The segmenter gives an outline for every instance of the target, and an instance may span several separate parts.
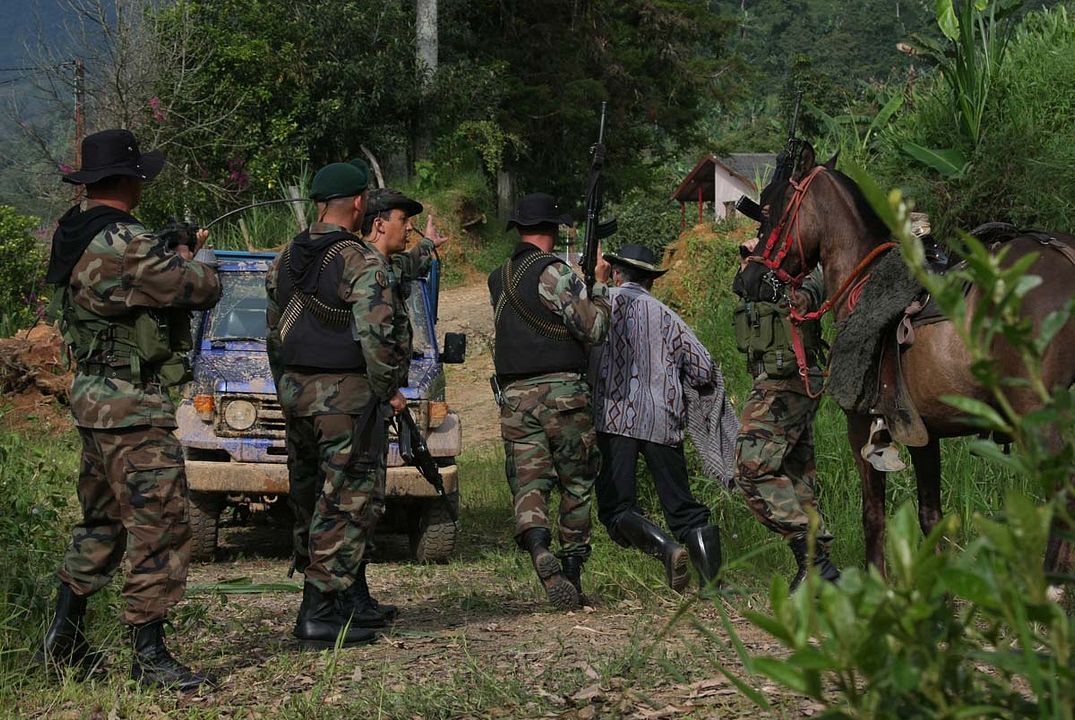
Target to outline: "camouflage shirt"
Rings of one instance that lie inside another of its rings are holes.
[[[184,260],[139,223],[115,223],[102,230],[91,242],[71,272],[70,301],[104,318],[128,315],[136,308],[164,308],[209,309],[219,300],[221,288],[215,269],[201,262]],[[176,427],[174,406],[166,391],[155,385],[139,386],[123,380],[78,372],[75,376],[71,392],[71,410],[79,427],[103,429],[150,425],[171,428]]]
[[[566,263],[554,262],[544,269],[538,280],[538,295],[542,304],[563,319],[567,328],[576,339],[587,345],[597,345],[603,342],[609,329],[611,308],[608,287],[599,281],[593,285],[592,298],[587,296],[585,286],[579,277]]]
[[[268,338],[267,342],[270,364],[282,407],[286,413],[298,417],[326,414],[353,414],[359,412],[373,399],[388,400],[406,381],[405,374],[410,355],[409,342],[404,349],[399,340],[401,298],[396,274],[383,255],[359,240],[360,246],[345,248],[340,254],[343,264],[338,290],[339,300],[352,306],[354,339],[360,344],[366,365],[366,374],[331,372],[310,374],[287,371],[282,362],[279,328],[281,311],[276,295],[281,253],[273,263],[266,277]],[[311,240],[345,228],[329,223],[313,223],[310,228]]]
[[[434,247],[432,240],[423,237],[419,242],[403,252],[393,255],[391,259],[392,265],[401,282],[405,285],[411,281],[428,273],[432,263]]]

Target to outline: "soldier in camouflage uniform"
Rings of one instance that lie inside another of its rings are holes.
[[[600,259],[591,297],[579,278],[558,256],[551,254],[561,225],[571,220],[560,214],[552,198],[544,193],[524,196],[509,221],[508,228],[517,227],[522,239],[505,265],[492,272],[488,281],[495,317],[494,360],[501,401],[501,422],[507,477],[513,496],[517,542],[528,551],[551,604],[563,610],[578,607],[581,596],[581,569],[590,552],[592,488],[600,466],[588,383],[585,376],[589,347],[603,341],[609,327],[608,263]],[[560,492],[558,527],[560,562],[551,551],[551,527],[547,507],[549,493],[555,488]]]
[[[817,485],[812,424],[820,401],[809,396],[800,376],[791,341],[790,309],[793,304],[803,313],[817,308],[824,300],[825,290],[820,269],[807,276],[800,288],[792,289],[771,277],[762,279],[761,266],[753,263],[738,274],[733,288],[742,300],[735,311],[735,332],[739,350],[747,354],[748,369],[755,378],[753,389],[743,409],[736,450],[737,469],[736,482],[747,498],[748,505],[760,522],[789,541],[798,569],[789,586],[794,590],[807,575],[809,508],[820,515],[815,495]],[[799,326],[810,367],[810,388],[817,391],[823,383],[818,364],[822,350],[819,323],[811,322]],[[827,556],[832,539],[822,520],[817,532],[814,563],[825,580],[836,581],[840,573]],[[752,251],[755,240],[744,249]]]
[[[304,592],[294,632],[304,648],[331,648],[342,631],[344,645],[370,642],[376,634],[351,621],[348,604],[342,596],[353,584],[360,571],[367,542],[377,521],[376,487],[383,458],[386,414],[405,407],[399,388],[405,384],[409,350],[398,341],[401,306],[398,285],[385,257],[354,234],[364,216],[368,175],[352,164],[334,163],[316,173],[310,195],[318,203],[318,220],[294,239],[272,265],[266,279],[269,357],[286,423],[291,504],[296,516],[295,539],[296,567],[305,574]]]
[[[427,224],[427,235],[407,251],[406,242],[411,227],[409,219],[423,210],[422,205],[394,190],[381,188],[369,191],[362,226],[363,241],[380,255],[380,261],[390,268],[389,283],[393,292],[393,335],[399,354],[399,376],[405,386],[412,354],[413,334],[405,303],[410,281],[428,272],[435,248],[446,242],[432,229],[432,219]],[[379,602],[371,596],[366,575],[368,563],[364,558],[359,564],[354,583],[340,596],[340,610],[351,619],[352,624],[362,627],[382,627],[393,621],[399,612],[396,606]],[[371,542],[377,520],[384,515],[387,468],[387,431],[377,471],[377,477],[372,494],[371,524],[367,529],[367,545]],[[361,169],[368,167],[359,159],[350,163]]]
[[[54,236],[47,281],[56,285],[53,307],[76,370],[69,401],[83,445],[78,490],[83,517],[73,530],[72,540],[59,573],[60,584],[56,614],[35,659],[47,665],[85,666],[97,657],[87,646],[84,625],[87,597],[107,585],[126,554],[129,569],[123,589],[125,603],[124,622],[130,626],[134,651],[131,676],[141,684],[192,690],[213,680],[180,664],[165,647],[163,625],[169,609],[183,597],[190,554],[187,489],[182,448],[172,431],[176,426],[174,408],[166,388],[189,379],[184,356],[190,348],[190,309],[209,309],[221,296],[215,268],[191,259],[205,235],[174,246],[148,230],[129,214],[139,203],[142,183],[156,177],[165,162],[159,151],[141,154],[133,135],[125,130],[108,130],[88,136],[82,144],[83,169],[63,177],[66,182],[86,185],[86,210],[75,205],[61,219]]]

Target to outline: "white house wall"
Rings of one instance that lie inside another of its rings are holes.
[[[714,202],[714,217],[718,219],[727,217],[725,210],[725,202],[736,202],[742,195],[753,195],[755,191],[753,185],[745,182],[734,176],[730,175],[720,166],[716,166],[716,171],[714,175],[714,196],[706,199]]]

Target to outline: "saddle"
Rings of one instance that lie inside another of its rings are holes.
[[[909,447],[920,447],[928,444],[929,436],[926,427],[911,398],[901,364],[902,354],[913,345],[917,327],[946,320],[936,303],[923,291],[912,301],[896,324],[884,333],[877,365],[877,377],[871,414],[883,417],[893,440]],[[1001,244],[1019,237],[1030,237],[1045,247],[1059,252],[1075,266],[1075,248],[1052,235],[1041,231],[1024,231],[1009,223],[991,222],[975,228],[971,234],[992,249]],[[942,274],[965,266],[965,260],[952,264],[945,259],[944,267],[933,267]],[[966,284],[963,293],[969,293],[972,285]]]

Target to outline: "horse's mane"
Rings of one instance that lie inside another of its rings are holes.
[[[829,175],[835,179],[841,187],[845,189],[851,197],[857,213],[864,224],[871,237],[876,239],[887,238],[891,235],[889,228],[872,207],[865,197],[861,190],[853,180],[842,172],[833,169],[828,171]]]

